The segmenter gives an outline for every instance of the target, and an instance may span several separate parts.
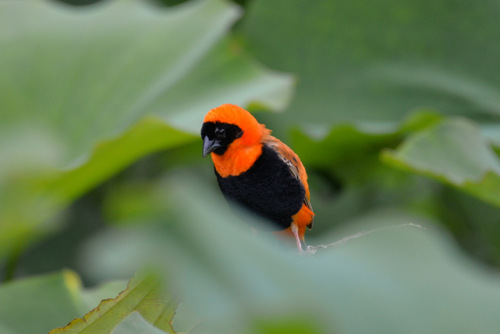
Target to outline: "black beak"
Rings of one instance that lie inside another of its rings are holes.
[[[215,140],[211,140],[207,137],[209,136],[205,136],[203,142],[203,157],[205,157],[210,153],[219,148],[222,146],[219,141]]]

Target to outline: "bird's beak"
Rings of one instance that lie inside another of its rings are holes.
[[[205,157],[210,153],[222,146],[219,141],[215,140],[211,140],[207,137],[209,136],[205,136],[203,142],[203,157]]]

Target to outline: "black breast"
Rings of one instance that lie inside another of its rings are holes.
[[[275,151],[264,145],[262,154],[249,170],[237,176],[232,176],[223,178],[215,171],[221,191],[229,201],[234,201],[276,224],[278,228],[284,229],[289,227],[292,221],[292,216],[298,212],[303,204],[305,193],[304,188],[299,180],[293,176],[288,166],[281,159]]]

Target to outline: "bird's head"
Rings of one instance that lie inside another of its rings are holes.
[[[203,141],[203,157],[211,153],[221,156],[231,147],[249,147],[255,145],[260,145],[262,136],[270,132],[265,129],[264,125],[258,123],[256,119],[246,110],[238,106],[230,104],[224,104],[209,111],[205,117],[201,132],[201,137]]]

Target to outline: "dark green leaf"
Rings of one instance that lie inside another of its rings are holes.
[[[303,0],[282,1],[276,0],[254,0],[240,29],[250,51],[266,64],[276,69],[294,73],[299,77],[297,92],[285,121],[289,124],[325,124],[351,122],[377,126],[381,123],[398,121],[413,108],[432,107],[447,113],[465,115],[480,121],[500,121],[500,72],[495,70],[500,56],[500,31],[497,27],[500,16],[496,0],[469,1],[465,0],[442,1],[382,0],[356,0],[352,1],[330,0],[311,1]]]

